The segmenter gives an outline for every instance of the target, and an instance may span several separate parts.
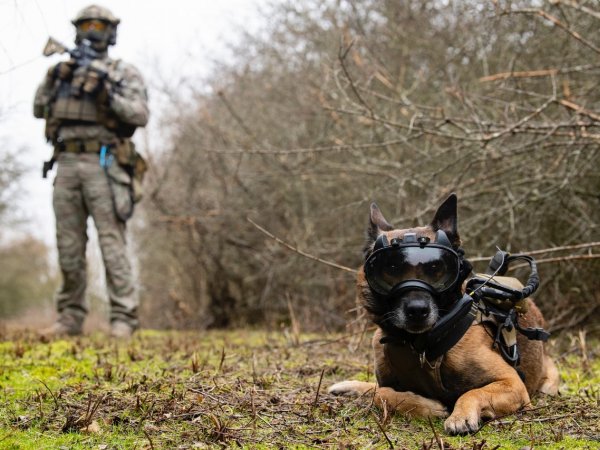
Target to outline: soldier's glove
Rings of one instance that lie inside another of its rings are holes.
[[[70,80],[76,67],[76,61],[71,59],[71,60],[63,62],[58,63],[51,69],[52,73],[52,78],[57,78],[61,80]]]
[[[85,78],[82,88],[83,92],[92,95],[98,94],[101,89],[103,85],[102,78],[102,74],[99,73],[93,70],[89,70]]]
[[[104,89],[106,84],[105,81],[107,78],[108,73],[106,65],[102,61],[94,60],[90,65],[87,71],[83,85],[82,90],[86,93],[92,95],[97,95]]]

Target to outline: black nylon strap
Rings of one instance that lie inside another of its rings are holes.
[[[530,340],[539,340],[545,342],[548,340],[551,334],[542,328],[522,328],[517,321],[516,327],[519,332],[525,336]]]
[[[428,333],[419,336],[413,343],[413,348],[420,354],[424,354],[425,358],[430,362],[435,360],[450,350],[462,338],[473,323],[476,316],[476,310],[471,299],[467,300],[463,297],[464,301],[460,301],[454,313],[451,313],[446,316]]]
[[[454,308],[439,321],[430,331],[417,335],[403,332],[399,333],[387,334],[380,339],[380,343],[385,344],[389,343],[394,344],[409,344],[417,354],[424,356],[430,362],[440,357],[448,351],[461,339],[472,324],[475,318],[477,309],[474,304],[472,298],[465,294],[456,304]]]

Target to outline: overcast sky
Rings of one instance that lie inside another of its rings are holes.
[[[27,230],[54,246],[54,220],[51,203],[53,173],[46,181],[41,178],[42,161],[49,159],[52,151],[43,136],[44,121],[32,118],[32,103],[35,90],[50,64],[57,62],[65,56],[42,57],[41,53],[49,34],[69,46],[73,46],[74,28],[70,22],[77,12],[92,2],[75,0],[0,0],[0,153],[18,150],[19,157],[29,169],[24,181],[20,216],[28,221]],[[257,13],[258,8],[270,2],[266,0],[147,0],[142,1],[122,0],[108,0],[97,3],[109,8],[120,20],[116,46],[111,47],[110,54],[138,66],[149,86],[152,118],[147,128],[151,135],[160,115],[159,93],[153,91],[159,80],[183,76],[192,77],[205,75],[212,59],[226,57],[224,42],[234,41],[240,27],[256,26],[261,23]]]

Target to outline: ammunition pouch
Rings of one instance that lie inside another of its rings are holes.
[[[79,98],[69,97],[64,98],[64,97],[57,98],[53,106],[51,115],[52,119],[78,121],[83,122],[98,123],[98,113],[95,100],[91,96],[86,94]]]
[[[106,166],[105,169],[108,179],[110,187],[114,210],[118,219],[124,223],[133,215],[134,209],[134,204],[132,178],[127,171],[126,168],[118,164],[113,163]]]
[[[127,124],[119,120],[110,110],[107,103],[104,101],[99,101],[98,112],[98,122],[105,126],[108,129],[114,132],[118,136],[124,138],[130,138],[134,133],[137,127],[132,125]]]
[[[94,95],[83,92],[82,89],[84,78],[80,76],[75,78],[70,82],[65,81],[61,82],[51,109],[50,117],[54,119],[94,123],[98,123],[98,112],[97,101]]]
[[[135,149],[135,145],[130,139],[121,139],[115,144],[110,146],[110,152],[115,163],[105,163],[101,152],[101,166],[103,163],[108,178],[111,190],[114,209],[117,216],[124,224],[133,214],[135,204],[141,200],[143,194],[142,189],[142,184],[145,173],[147,170],[147,164],[140,154]]]
[[[99,153],[101,149],[103,144],[97,140],[93,139],[89,140],[71,140],[62,142],[58,142],[55,144],[55,148],[58,152],[77,153]]]
[[[111,83],[107,82],[107,72],[88,67],[79,67],[74,71],[72,79],[59,81],[56,88],[47,92],[41,88],[36,96],[36,100],[34,104],[34,116],[46,119],[46,138],[50,141],[54,141],[57,137],[58,129],[64,122],[71,122],[95,124],[101,124],[120,138],[128,138],[133,135],[137,127],[121,121],[110,108]]]

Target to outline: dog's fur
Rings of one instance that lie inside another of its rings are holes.
[[[372,342],[375,354],[375,370],[378,384],[356,381],[342,381],[328,388],[330,393],[359,395],[371,393],[374,401],[380,407],[417,417],[447,417],[444,425],[447,432],[453,434],[478,431],[481,419],[489,419],[512,413],[530,404],[530,396],[538,391],[553,395],[558,391],[559,375],[542,342],[529,340],[518,333],[518,346],[521,357],[520,370],[524,376],[524,382],[516,370],[507,363],[493,347],[493,340],[485,324],[474,323],[460,341],[436,362],[421,362],[409,345],[380,343],[380,339],[387,334],[386,330],[398,329],[413,333],[425,332],[432,327],[444,312],[443,302],[437,301],[425,290],[411,291],[391,301],[377,297],[370,289],[361,268],[357,277],[358,296],[378,328]],[[438,208],[431,225],[407,229],[396,229],[388,223],[376,205],[372,203],[365,257],[369,256],[378,235],[385,233],[390,241],[395,237],[401,237],[408,232],[427,237],[434,241],[436,230],[444,230],[456,249],[461,245],[457,227],[457,197],[453,194]],[[544,320],[538,308],[530,299],[528,312],[519,316],[519,323],[525,327],[543,327]],[[462,287],[458,286],[458,292],[449,293],[456,299]]]

